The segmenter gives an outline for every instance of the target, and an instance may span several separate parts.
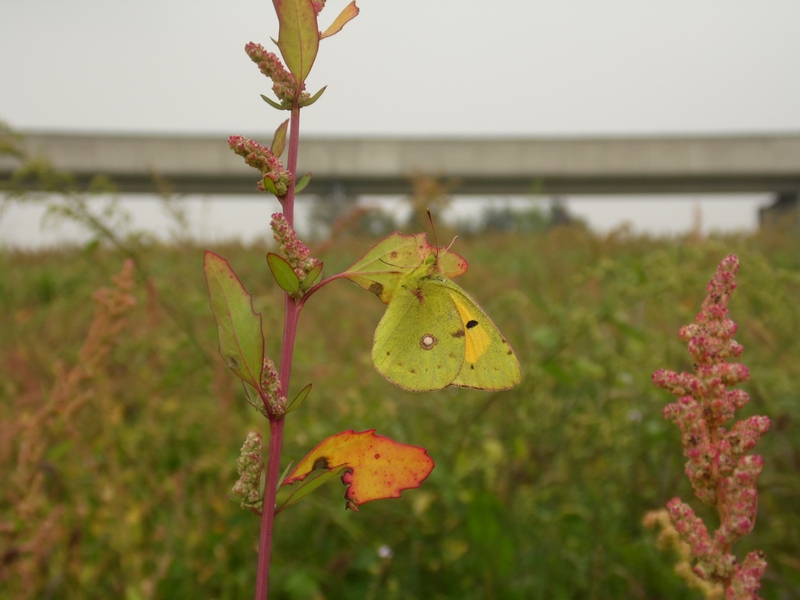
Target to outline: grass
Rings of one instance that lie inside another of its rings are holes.
[[[676,558],[658,551],[641,518],[674,496],[693,497],[684,474],[679,431],[660,416],[670,398],[649,381],[656,368],[689,370],[688,354],[677,336],[678,327],[693,320],[718,262],[729,253],[739,254],[741,268],[731,310],[751,373],[751,406],[744,412],[769,415],[774,425],[756,449],[767,461],[760,483],[758,523],[737,553],[762,547],[770,564],[762,590],[764,598],[800,598],[800,547],[798,381],[800,370],[800,241],[795,233],[703,239],[643,239],[621,231],[601,238],[574,227],[537,235],[503,234],[458,239],[455,247],[471,264],[458,283],[479,301],[513,345],[522,363],[523,381],[514,391],[496,394],[458,389],[419,394],[406,393],[381,379],[370,363],[371,337],[384,308],[375,297],[346,282],[335,282],[312,299],[301,318],[292,394],[311,381],[315,387],[302,409],[288,418],[283,461],[298,460],[322,438],[346,429],[367,429],[427,448],[437,467],[419,490],[406,491],[401,499],[367,504],[357,514],[346,510],[338,482],[278,516],[272,584],[275,599],[338,598],[698,598],[671,569]],[[0,254],[0,467],[7,483],[0,494],[0,596],[18,598],[240,598],[252,595],[259,520],[226,498],[236,478],[235,459],[248,430],[265,431],[266,422],[250,407],[216,351],[216,332],[203,281],[201,247],[141,246],[139,272],[150,278],[130,282],[137,304],[115,320],[123,328],[105,354],[87,347],[87,334],[98,312],[91,295],[122,269],[123,258],[108,249]],[[268,354],[277,358],[283,303],[264,263],[265,248],[211,247],[231,262],[263,315]],[[329,248],[323,259],[329,274],[348,266],[375,240],[350,241]],[[65,388],[70,374],[84,373]]]

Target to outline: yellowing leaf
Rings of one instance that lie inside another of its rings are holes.
[[[345,24],[354,18],[359,14],[359,10],[354,0],[351,3],[347,5],[328,28],[321,34],[320,39],[323,39],[331,36],[339,32]]]
[[[264,359],[264,351],[261,315],[253,310],[251,298],[226,260],[212,252],[206,251],[204,259],[204,271],[207,282],[211,307],[218,324],[219,349],[229,368],[241,379],[257,389],[261,389],[260,382]]]
[[[273,137],[273,141],[270,150],[275,157],[280,157],[285,148],[286,138],[289,120],[287,119],[277,128]]]
[[[446,247],[438,247],[430,244],[425,233],[412,235],[394,232],[375,245],[360,259],[342,274],[361,287],[376,294],[387,305],[401,278],[428,261],[436,263],[436,271],[450,279],[466,272],[468,263],[458,254],[448,251]]]
[[[342,482],[348,487],[345,496],[347,507],[357,511],[358,505],[374,500],[399,497],[402,490],[418,487],[433,469],[434,464],[424,448],[399,443],[389,438],[375,434],[375,429],[357,433],[351,430],[340,433],[325,439],[304,458],[284,481],[285,486],[304,479],[314,470],[322,468],[331,471],[345,466]]]

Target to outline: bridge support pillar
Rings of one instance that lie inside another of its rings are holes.
[[[785,224],[800,229],[800,191],[777,193],[774,204],[759,209],[759,223],[760,227],[773,227]]]

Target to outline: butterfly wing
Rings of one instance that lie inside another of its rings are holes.
[[[466,340],[461,316],[450,294],[440,283],[439,278],[412,276],[403,279],[392,296],[386,311],[375,332],[372,357],[377,370],[389,380],[405,389],[413,391],[428,391],[441,389],[451,384],[461,370],[464,361]]]
[[[488,316],[469,295],[452,281],[443,278],[441,284],[449,295],[459,315],[465,337],[464,360],[461,370],[450,385],[493,391],[510,389],[520,382],[520,366],[512,348]]]

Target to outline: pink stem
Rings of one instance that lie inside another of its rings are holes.
[[[255,600],[267,600],[269,591],[269,575],[271,559],[271,546],[274,522],[277,488],[280,471],[280,459],[284,427],[284,415],[270,415],[270,436],[269,451],[266,467],[266,479],[260,529],[257,576]],[[286,293],[283,339],[281,351],[279,376],[282,394],[288,394],[298,317],[302,306]],[[293,227],[293,217],[299,136],[299,108],[296,104],[291,113],[288,163],[287,167],[293,178],[283,202],[283,211],[289,225]]]

